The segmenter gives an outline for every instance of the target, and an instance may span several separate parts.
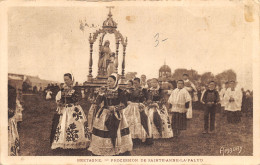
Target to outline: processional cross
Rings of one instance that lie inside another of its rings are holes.
[[[111,10],[112,8],[113,10],[114,6],[108,6],[105,8],[109,8],[109,15],[111,15],[112,17]]]

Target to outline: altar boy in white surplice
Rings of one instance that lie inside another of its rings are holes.
[[[225,94],[224,99],[225,105],[225,109],[227,112],[227,119],[228,123],[239,123],[241,120],[241,116],[240,112],[241,112],[242,101],[242,97],[243,95],[241,90],[237,88],[236,87],[236,82],[234,81],[230,81],[229,84],[230,88],[228,88]]]
[[[177,83],[177,87],[178,88],[174,89],[169,98],[168,103],[170,103],[170,113],[172,116],[172,122],[171,120],[174,136],[174,137],[178,137],[180,135],[180,131],[182,130],[186,130],[187,126],[187,120],[186,116],[187,110],[189,107],[191,99],[191,97],[189,93],[184,87],[184,82],[183,80],[179,80]]]

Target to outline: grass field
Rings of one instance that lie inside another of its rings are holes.
[[[201,133],[203,130],[203,110],[194,110],[192,119],[188,121],[188,129],[182,132],[180,137],[177,139],[163,139],[155,140],[154,144],[150,146],[147,146],[143,144],[135,145],[133,150],[131,153],[132,156],[189,156],[222,156],[224,151],[226,156],[236,156],[238,155],[249,156],[253,154],[253,126],[252,118],[243,116],[240,124],[227,124],[226,118],[221,117],[219,113],[216,116],[216,134],[209,134],[205,135]],[[56,103],[53,101],[45,101],[43,97],[36,95],[24,95],[24,104],[23,119],[20,130],[19,129],[21,156],[60,156],[58,155],[66,156],[87,156],[91,154],[87,149],[83,150],[58,150],[52,151],[50,147],[49,137],[50,135],[52,118],[56,108]],[[80,104],[87,115],[89,105],[86,100],[82,100]]]

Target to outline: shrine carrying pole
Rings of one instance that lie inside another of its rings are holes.
[[[93,76],[92,75],[92,69],[93,61],[92,57],[93,49],[93,45],[91,33],[90,34],[89,38],[90,46],[90,53],[89,66],[89,70],[88,81],[92,81]]]
[[[123,85],[125,78],[125,59],[126,49],[127,43],[127,39],[126,37],[125,43],[123,45],[123,56],[122,69],[122,73],[121,82]]]

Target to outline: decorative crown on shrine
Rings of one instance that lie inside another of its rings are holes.
[[[103,23],[103,28],[105,29],[106,28],[111,29],[109,28],[116,29],[117,27],[117,23],[113,20],[111,11],[109,11],[108,17]]]

